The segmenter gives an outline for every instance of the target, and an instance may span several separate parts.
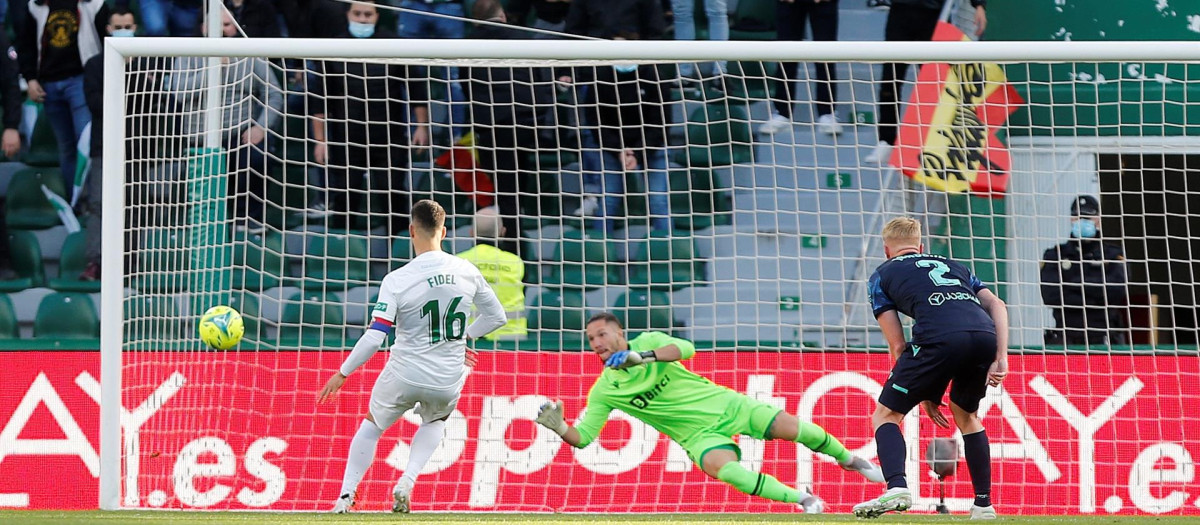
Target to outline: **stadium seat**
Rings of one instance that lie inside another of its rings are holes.
[[[528,328],[532,330],[555,331],[578,331],[583,330],[586,317],[583,294],[579,290],[568,289],[560,291],[545,291],[535,299],[529,311]]]
[[[420,199],[431,199],[442,205],[446,212],[446,228],[451,229],[471,224],[475,210],[473,201],[466,193],[457,189],[452,174],[443,168],[419,173],[414,172],[412,176],[416,186],[412,194],[412,201],[415,202]]]
[[[0,339],[19,339],[19,324],[15,310],[14,304],[8,294],[2,294],[0,297]]]
[[[588,238],[583,232],[569,230],[563,232],[563,236],[555,250],[550,271],[543,282],[549,285],[562,285],[579,286],[589,290],[609,284],[621,284],[622,278],[619,272],[619,265],[613,264],[618,258],[612,245],[602,238]]]
[[[7,281],[0,281],[0,292],[14,292],[42,285],[45,281],[41,249],[37,239],[31,232],[16,230],[9,230],[9,246],[12,269],[16,272],[19,278]]]
[[[60,256],[58,277],[49,280],[49,287],[59,291],[72,292],[95,293],[101,290],[100,281],[85,281],[77,279],[87,266],[86,245],[86,232],[80,231],[69,234],[64,241]]]
[[[631,290],[617,299],[614,312],[628,331],[637,332],[653,330],[670,332],[674,327],[674,321],[670,306],[670,297],[666,292],[647,290]]]
[[[750,125],[748,108],[744,105],[721,102],[707,104],[694,110],[688,117],[687,132],[688,148],[679,150],[673,159],[677,164],[695,167],[711,167],[728,166],[738,163],[753,162],[753,136]]]
[[[60,160],[58,146],[50,120],[46,115],[42,105],[38,103],[38,117],[31,132],[29,148],[21,157],[21,161],[29,166],[48,167],[60,167]]]
[[[293,295],[284,306],[279,332],[279,346],[284,347],[301,347],[339,349],[345,346],[345,324],[340,301],[335,294],[309,291]]]
[[[671,212],[675,228],[683,230],[701,230],[717,225],[732,224],[732,193],[721,187],[718,176],[712,170],[672,170],[670,174]]]
[[[173,296],[153,295],[137,295],[126,299],[126,322],[124,328],[124,337],[126,342],[152,342],[178,340],[181,334],[181,321],[175,301]]]
[[[366,236],[361,234],[332,231],[324,235],[310,237],[304,261],[304,275],[303,286],[307,289],[316,289],[327,288],[331,290],[343,291],[351,287],[367,285],[370,278],[370,255],[369,244]]]
[[[634,248],[630,263],[631,272],[630,279],[630,286],[645,286],[657,290],[674,290],[696,285],[698,281],[705,281],[705,262],[697,259],[695,241],[690,237],[672,237],[664,232],[653,232],[650,238],[640,243],[638,247]]]
[[[778,62],[746,61],[731,61],[728,65],[728,74],[725,80],[727,91],[731,96],[753,100],[762,100],[770,97],[773,86],[772,76],[778,74]],[[774,36],[773,32],[767,34]]]
[[[44,229],[63,223],[55,209],[41,189],[43,185],[60,196],[65,194],[63,183],[57,168],[27,168],[14,173],[7,189],[6,220],[9,229]]]
[[[777,13],[776,15],[777,0],[739,0],[735,11],[730,18],[730,40],[750,40],[773,41],[777,40],[776,23]]]
[[[250,290],[263,290],[278,286],[286,272],[283,235],[273,230],[268,230],[264,233],[249,235],[242,232],[235,233],[233,243],[233,256],[232,261],[233,287]]]
[[[183,230],[163,228],[141,232],[142,249],[137,258],[139,270],[133,280],[134,288],[143,293],[176,293],[187,289],[190,276],[187,266],[187,254],[185,234]]]
[[[86,339],[99,338],[100,326],[97,311],[89,295],[71,292],[57,292],[48,295],[42,299],[35,317],[33,332],[35,338]]]
[[[242,316],[244,328],[244,339],[241,345],[244,349],[248,345],[252,345],[265,342],[266,334],[260,332],[262,318],[260,301],[256,292],[250,291],[236,291],[230,295],[229,306],[237,310]]]

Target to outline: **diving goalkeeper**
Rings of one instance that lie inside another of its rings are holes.
[[[678,362],[695,354],[694,344],[659,332],[647,332],[627,342],[621,323],[612,313],[603,312],[591,317],[585,327],[590,347],[607,366],[588,393],[586,412],[575,428],[565,423],[562,402],[547,402],[541,408],[535,421],[559,434],[564,441],[577,448],[584,448],[597,437],[614,409],[618,409],[650,425],[682,446],[692,461],[711,477],[723,481],[744,493],[786,503],[797,503],[808,513],[822,513],[825,504],[812,493],[787,486],[769,474],[750,472],[739,463],[740,451],[732,438],[740,433],[757,439],[777,439],[800,443],[811,450],[833,457],[843,469],[858,472],[872,482],[883,482],[882,472],[875,465],[850,453],[839,441],[817,425],[805,422],[778,408],[716,384],[690,371]]]

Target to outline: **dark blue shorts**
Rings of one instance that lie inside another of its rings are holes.
[[[940,401],[950,385],[950,401],[969,412],[976,412],[987,388],[987,372],[996,355],[996,334],[985,332],[959,332],[946,336],[938,341],[919,345],[909,344],[896,362],[878,400],[880,404],[894,411],[904,414],[923,401]]]

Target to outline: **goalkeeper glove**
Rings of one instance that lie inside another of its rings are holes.
[[[536,421],[539,424],[554,431],[557,435],[562,436],[567,433],[569,427],[566,423],[563,416],[563,406],[560,400],[559,402],[546,402],[540,408]]]
[[[605,366],[615,369],[623,369],[642,364],[655,361],[656,357],[653,351],[648,351],[639,353],[627,351],[620,351],[610,356],[605,362]]]

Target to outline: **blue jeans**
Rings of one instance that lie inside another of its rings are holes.
[[[598,149],[593,133],[587,132],[585,136],[585,149],[581,157],[584,187],[590,192],[603,195],[603,205],[599,210],[606,232],[613,232],[615,228],[615,218],[618,214],[624,193],[625,172],[620,153],[612,150],[602,151]],[[666,150],[656,148],[647,148],[643,150],[644,157],[641,168],[645,171],[649,198],[650,225],[652,230],[669,231],[671,223]]]
[[[172,0],[140,0],[139,6],[140,12],[138,23],[146,36],[200,36],[201,8],[199,4],[186,3],[182,5]]]
[[[430,16],[402,11],[397,16],[397,32],[401,38],[435,39],[460,39],[465,37],[465,24],[460,20]],[[467,117],[469,103],[459,79],[459,69],[454,67],[434,69],[431,73],[430,83],[442,82],[447,84],[450,122],[455,136],[462,135],[470,123]],[[404,0],[401,4],[401,8],[464,18],[464,5],[459,2],[426,3],[418,0]],[[438,104],[431,100],[431,105]],[[441,73],[435,76],[435,72]]]
[[[726,0],[704,0],[705,13],[708,20],[709,30],[709,41],[729,41],[730,31]],[[696,30],[694,18],[695,0],[671,0],[672,10],[674,16],[675,40],[696,40]],[[695,66],[691,63],[681,63],[679,67],[680,75],[685,76],[693,76]],[[713,74],[723,74],[727,69],[727,62],[721,61],[715,63]]]
[[[46,93],[44,103],[45,113],[53,129],[59,147],[61,174],[66,192],[65,199],[71,200],[76,168],[78,142],[85,128],[91,121],[91,115],[86,103],[83,86],[83,75],[79,75],[62,80],[43,83],[42,86]]]

